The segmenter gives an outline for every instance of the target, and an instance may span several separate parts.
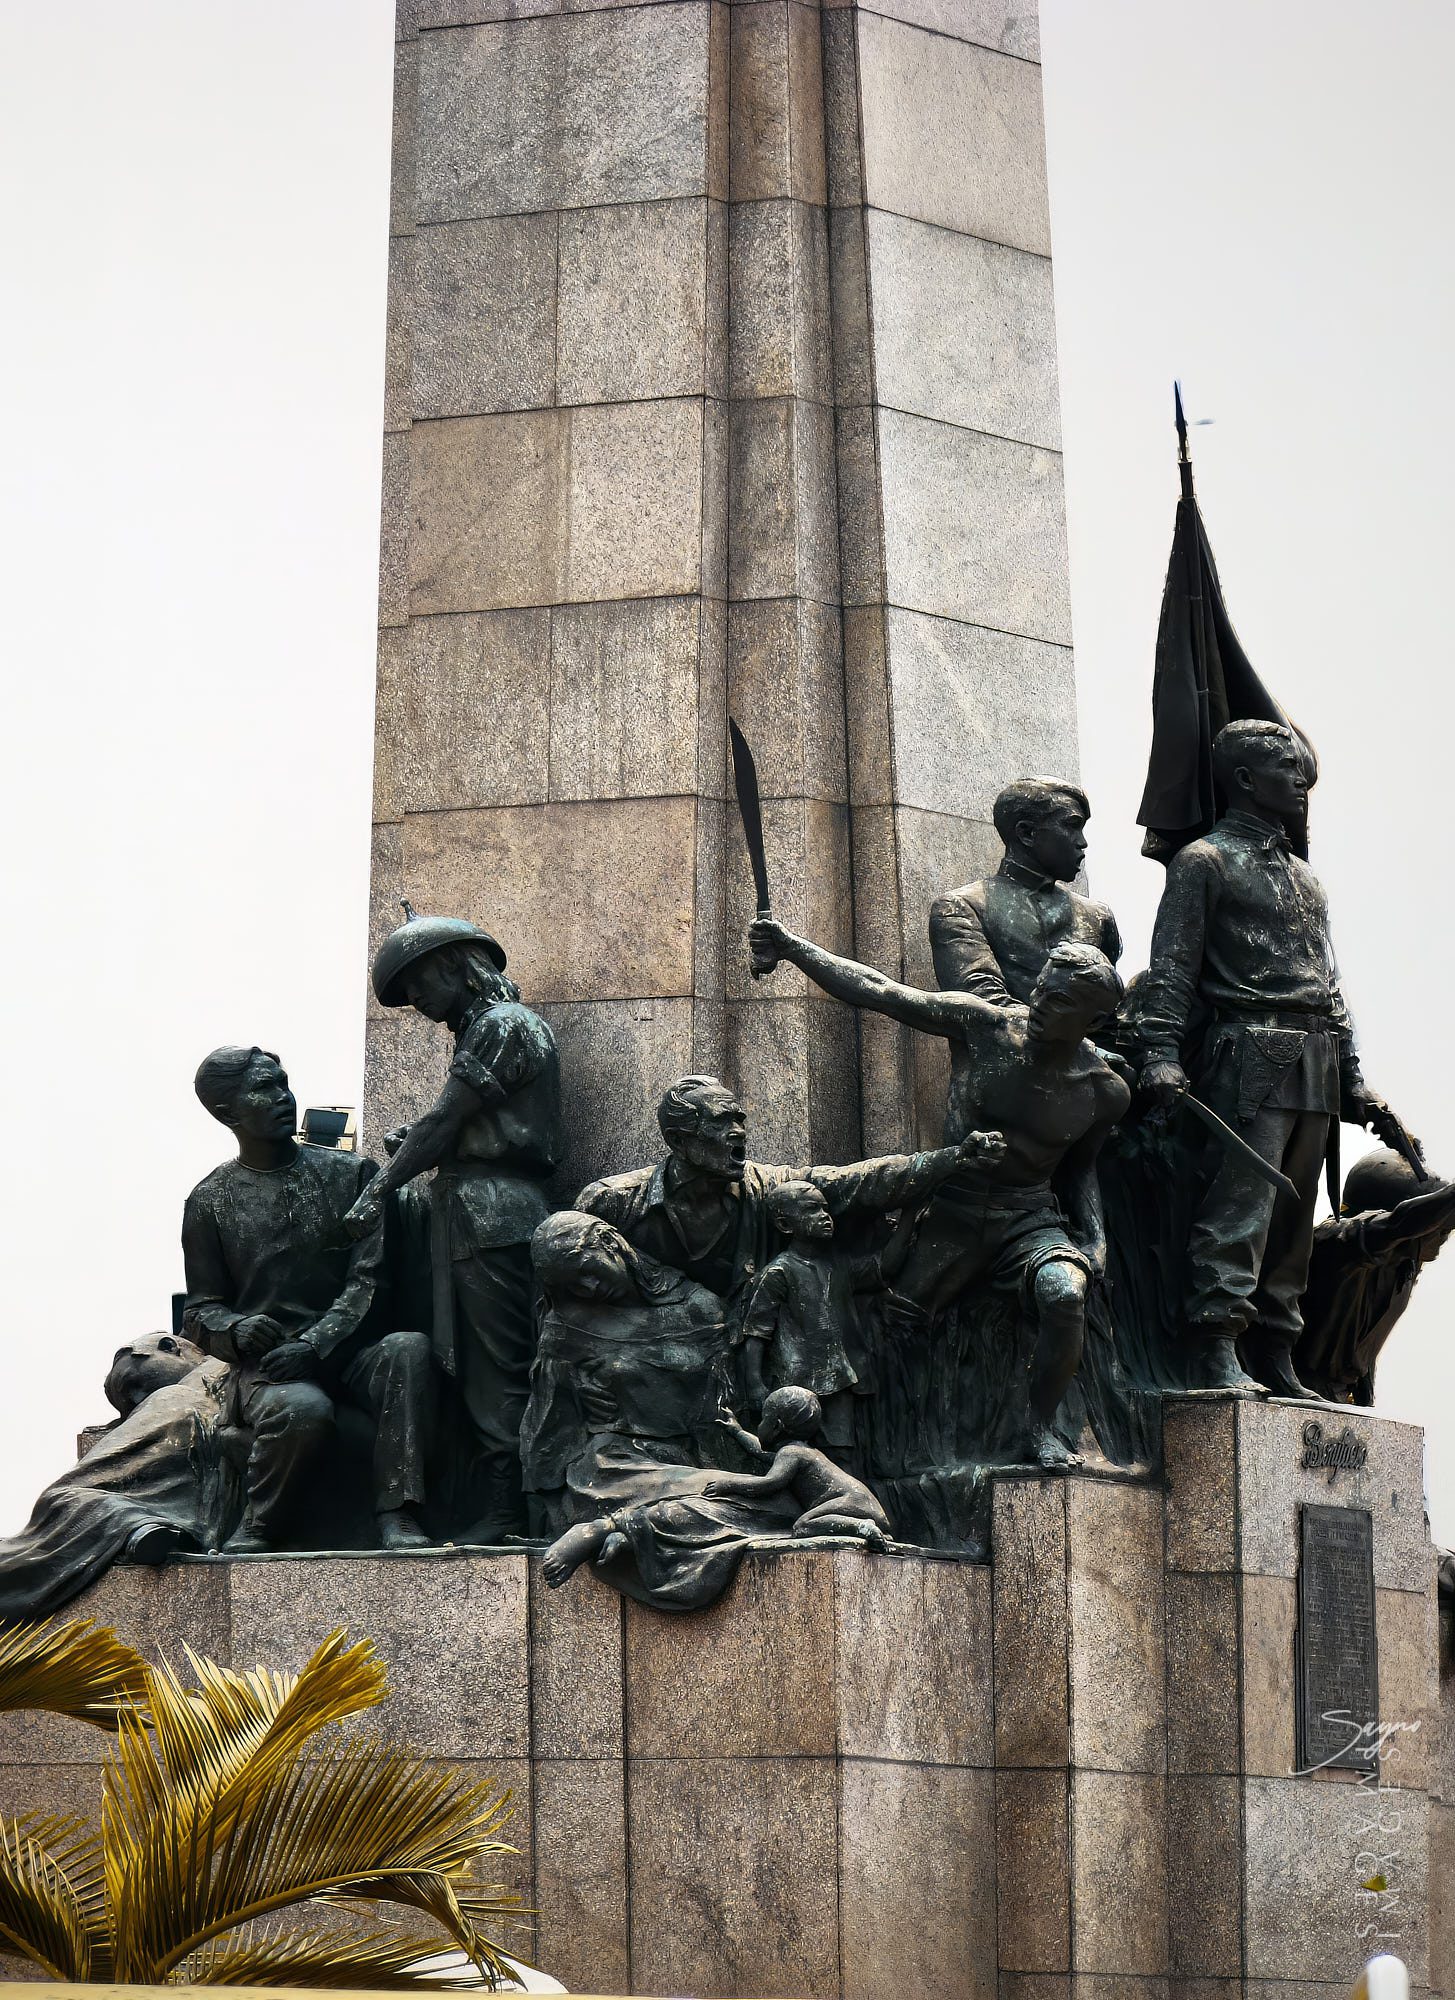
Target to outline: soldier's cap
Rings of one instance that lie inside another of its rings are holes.
[[[410,966],[433,951],[451,945],[472,941],[481,944],[498,970],[506,970],[506,952],[492,935],[464,919],[417,915],[407,900],[402,903],[407,919],[386,938],[374,960],[371,977],[378,1003],[389,1008],[408,1004],[401,977]]]

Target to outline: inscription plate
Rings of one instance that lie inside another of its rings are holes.
[[[1378,1721],[1378,1673],[1371,1514],[1366,1510],[1309,1504],[1302,1507],[1296,1662],[1296,1707],[1299,1768],[1372,1769],[1371,1742],[1364,1730]]]

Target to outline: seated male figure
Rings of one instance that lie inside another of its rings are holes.
[[[299,1490],[333,1440],[336,1401],[357,1406],[375,1421],[374,1498],[381,1546],[402,1549],[428,1543],[412,1512],[424,1499],[425,1453],[432,1401],[430,1343],[423,1332],[376,1333],[368,1323],[381,1287],[384,1229],[351,1244],[343,1219],[377,1168],[359,1156],[296,1144],[296,1103],[277,1057],[256,1047],[217,1049],[199,1066],[195,1087],[202,1104],[237,1136],[238,1156],[215,1169],[188,1196],[183,1219],[187,1331],[209,1353],[237,1365],[239,1415],[251,1434],[244,1519],[226,1547],[232,1553],[263,1552],[297,1525]]]

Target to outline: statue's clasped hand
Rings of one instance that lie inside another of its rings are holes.
[[[1163,1121],[1189,1088],[1188,1078],[1179,1063],[1166,1061],[1148,1063],[1142,1073],[1140,1081],[1143,1092],[1150,1101],[1153,1114]]]
[[[259,1360],[286,1340],[285,1332],[277,1322],[267,1315],[255,1314],[240,1319],[233,1325],[232,1338],[238,1355],[244,1360]]]
[[[279,1383],[306,1380],[316,1372],[318,1359],[315,1348],[305,1340],[292,1340],[274,1348],[260,1363],[259,1372],[268,1381]]]
[[[789,935],[785,928],[773,918],[760,916],[751,923],[747,935],[752,973],[756,977],[772,972],[782,960]]]

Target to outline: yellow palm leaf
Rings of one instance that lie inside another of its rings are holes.
[[[438,1976],[411,1974],[410,1964],[452,1942],[492,1984],[509,1977],[509,1965],[490,1930],[520,1907],[503,1889],[467,1885],[467,1870],[488,1855],[513,1851],[496,1837],[511,1809],[510,1796],[368,1737],[319,1744],[320,1734],[385,1697],[386,1675],[371,1646],[335,1632],[297,1675],[237,1673],[189,1655],[198,1686],[189,1689],[171,1669],[140,1666],[140,1685],[112,1705],[118,1740],[103,1766],[100,1840],[78,1820],[37,1817],[10,1830],[0,1869],[0,1934],[55,1977],[125,1983],[442,1984]],[[395,1904],[426,1916],[443,1934],[283,1927],[284,1911],[319,1912],[344,1901]]]
[[[312,1987],[410,1989],[466,1984],[414,1971],[419,1962],[438,1954],[439,1938],[385,1930],[360,1934],[339,1929],[290,1930],[270,1933],[258,1928],[210,1945],[180,1966],[176,1983],[243,1986],[303,1985]],[[508,1964],[502,1960],[499,1972],[486,1971],[492,1985],[503,1984],[512,1976]]]
[[[96,1976],[93,1966],[93,1934],[79,1900],[58,1860],[34,1835],[34,1827],[23,1821],[0,1821],[0,1939],[61,1981],[86,1982]]]
[[[387,1694],[386,1671],[367,1640],[350,1647],[345,1633],[335,1632],[320,1646],[300,1674],[236,1673],[188,1653],[200,1687],[191,1691],[164,1665],[150,1670],[149,1733],[130,1719],[120,1727],[117,1758],[108,1762],[104,1776],[103,1825],[112,1899],[120,1908],[127,1880],[145,1866],[144,1849],[164,1831],[178,1839],[189,1825],[195,1829],[186,1852],[195,1866],[207,1869],[241,1802],[264,1783],[272,1770],[297,1758],[321,1729],[382,1700]]]
[[[462,1785],[452,1774],[388,1745],[364,1739],[343,1745],[336,1759],[277,1763],[251,1789],[233,1785],[225,1820],[219,1825],[206,1786],[168,1793],[148,1820],[131,1824],[127,1848],[107,1853],[110,1897],[117,1921],[117,1979],[154,1984],[213,1937],[308,1898],[357,1893],[419,1905],[425,1892],[432,1896],[430,1911],[467,1952],[480,1953],[480,1938],[451,1895],[420,1890],[418,1878],[459,1874],[476,1855],[499,1823],[499,1797],[488,1783]],[[149,1746],[126,1730],[119,1743],[120,1759],[148,1757]],[[130,1787],[135,1798],[146,1789],[133,1772]]]
[[[45,1851],[54,1867],[63,1875],[89,1936],[94,1979],[110,1979],[110,1925],[101,1842],[96,1828],[75,1816],[32,1813],[24,1816],[14,1823],[23,1836]]]
[[[127,1705],[146,1699],[147,1667],[141,1656],[91,1619],[60,1623],[50,1620],[37,1624],[15,1625],[0,1632],[0,1710],[42,1709],[112,1729]]]
[[[301,1749],[319,1730],[380,1703],[388,1694],[386,1669],[367,1640],[350,1645],[344,1631],[334,1631],[297,1675],[284,1675],[260,1669],[246,1674],[223,1668],[186,1650],[197,1684],[190,1689],[166,1666],[151,1670],[152,1722],[162,1765],[172,1783],[246,1770],[255,1779],[276,1759],[287,1759]]]

